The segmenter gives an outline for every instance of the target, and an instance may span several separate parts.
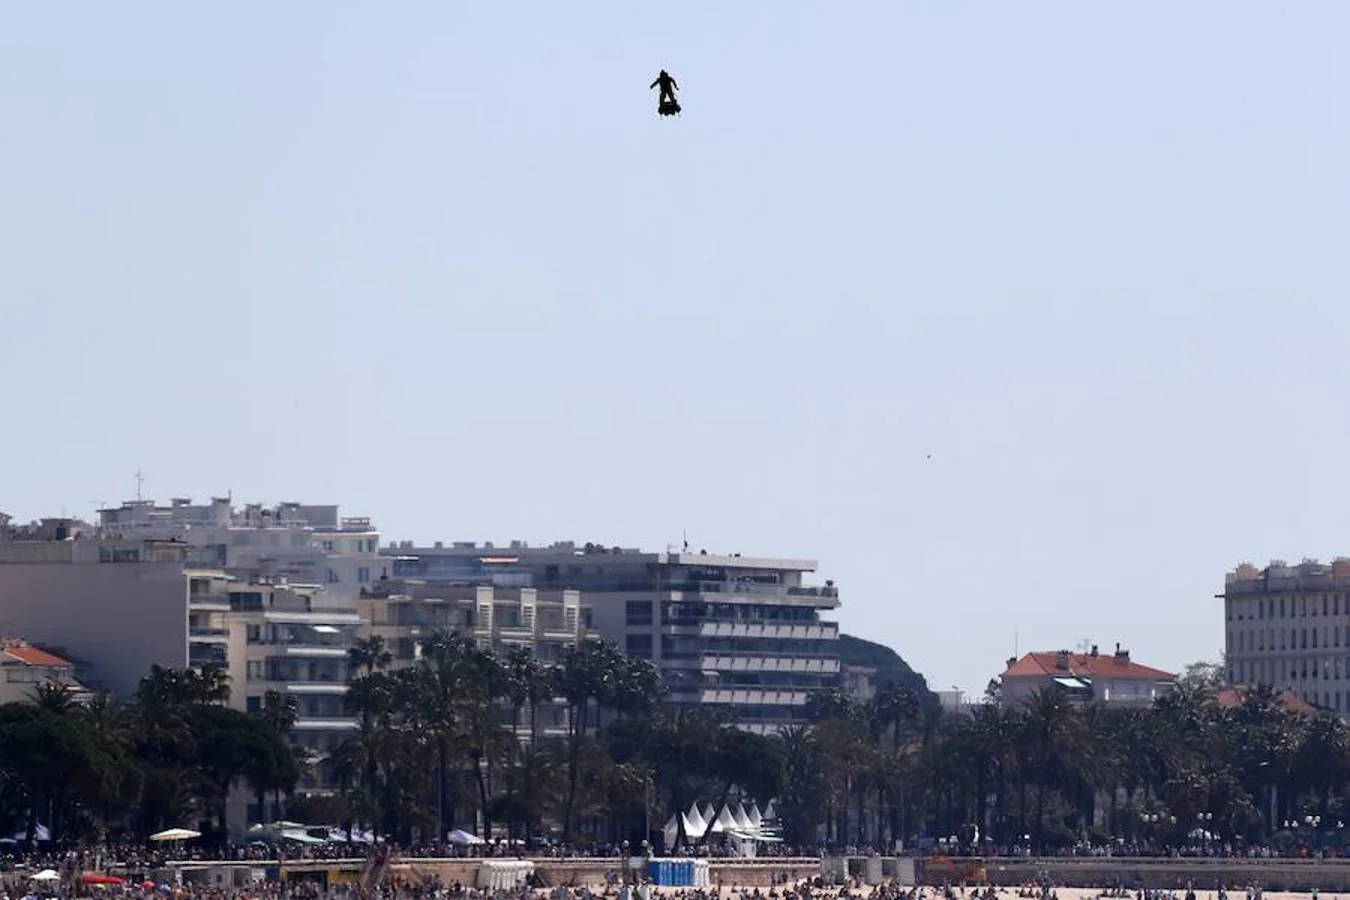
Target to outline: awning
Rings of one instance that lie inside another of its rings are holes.
[[[1085,690],[1089,687],[1088,683],[1081,679],[1072,677],[1058,677],[1054,678],[1056,684],[1069,689]]]

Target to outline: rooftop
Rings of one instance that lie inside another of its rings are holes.
[[[1075,653],[1063,650],[1053,651],[1031,652],[1016,660],[1011,660],[1002,677],[1063,677],[1087,679],[1100,678],[1170,681],[1178,677],[1172,673],[1131,661],[1128,650],[1118,648],[1114,654],[1099,654],[1094,647],[1090,653]]]
[[[1350,558],[1337,557],[1330,563],[1323,563],[1316,559],[1306,558],[1295,566],[1282,559],[1271,560],[1267,566],[1259,567],[1250,563],[1242,563],[1225,575],[1225,592],[1216,596],[1284,591],[1294,589],[1316,590],[1320,589],[1350,587]]]
[[[1277,707],[1287,712],[1312,715],[1317,712],[1316,707],[1303,700],[1291,691],[1285,691],[1275,696],[1275,703]],[[1223,687],[1216,691],[1213,699],[1218,706],[1225,709],[1234,709],[1241,705],[1247,694],[1247,690],[1241,687]]]
[[[19,639],[5,639],[0,642],[0,665],[18,665],[48,668],[60,668],[69,669],[74,668],[73,663]]]
[[[523,540],[513,540],[506,543],[460,541],[419,546],[410,541],[391,542],[381,553],[391,556],[450,556],[496,563],[536,563],[577,558],[616,557],[622,562],[633,564],[651,563],[674,566],[702,566],[810,572],[818,568],[816,560],[751,556],[736,552],[710,552],[705,549],[690,551],[687,546],[679,552],[669,548],[663,552],[645,551],[639,548],[610,546],[589,542],[580,545],[572,541],[558,541],[548,545],[534,546]]]

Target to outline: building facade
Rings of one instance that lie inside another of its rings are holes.
[[[420,642],[436,630],[450,631],[472,639],[478,647],[492,650],[504,661],[515,648],[528,648],[536,659],[546,665],[559,662],[565,648],[599,635],[591,626],[590,610],[582,606],[580,591],[521,587],[498,587],[482,584],[428,584],[424,582],[392,580],[370,589],[357,604],[366,634],[382,638],[393,659],[393,669],[414,665],[420,657]],[[566,731],[566,704],[559,702],[535,710],[532,719],[515,723],[519,738],[562,736]]]
[[[189,498],[174,498],[168,506],[158,506],[151,500],[125,501],[118,507],[99,510],[98,532],[101,536],[181,541],[213,555],[207,563],[234,573],[284,577],[293,582],[324,585],[322,602],[340,605],[356,600],[362,590],[389,575],[389,560],[379,554],[380,535],[368,518],[340,516],[338,505],[311,505],[288,501],[271,507],[256,502],[235,509],[229,497],[215,497],[205,504],[193,504]]]
[[[292,699],[297,717],[289,736],[291,742],[307,751],[311,761],[296,793],[329,793],[337,788],[328,760],[333,752],[356,731],[357,721],[346,708],[350,651],[363,628],[359,611],[322,602],[322,586],[300,585],[267,578],[242,579],[220,571],[188,570],[189,665],[223,667],[230,679],[230,707],[252,713],[262,712],[268,692]],[[230,797],[231,828],[259,821],[262,813],[251,793],[243,790]],[[267,817],[273,820],[280,811],[272,811]]]
[[[1328,564],[1308,559],[1295,566],[1277,559],[1264,568],[1243,564],[1226,574],[1224,592],[1218,596],[1224,601],[1225,655],[1228,683],[1235,686],[1267,685],[1279,692],[1290,692],[1313,706],[1350,715],[1350,559],[1339,558]]]
[[[444,583],[457,582],[578,591],[598,633],[632,656],[650,659],[661,673],[673,703],[688,705],[705,704],[728,708],[741,727],[768,732],[799,721],[811,694],[839,686],[838,625],[821,617],[840,605],[834,584],[808,585],[803,576],[816,570],[815,561],[691,553],[654,553],[565,542],[537,549],[515,541],[506,547],[465,543],[419,547],[403,544],[387,549],[395,576]]]
[[[152,665],[177,668],[188,664],[187,584],[183,567],[193,564],[195,549],[178,542],[136,539],[105,539],[54,529],[45,540],[30,535],[0,542],[0,614],[6,632],[23,635],[25,639],[85,664],[89,687],[129,696]]]
[[[1010,659],[1000,678],[1000,695],[1002,706],[1009,708],[1021,706],[1044,689],[1060,690],[1075,701],[1102,703],[1114,706],[1147,706],[1175,686],[1177,675],[1132,661],[1129,652],[1118,645],[1113,654],[1100,654],[1095,644],[1088,653],[1075,653],[1067,650],[1027,653],[1019,659]]]

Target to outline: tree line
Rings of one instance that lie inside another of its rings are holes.
[[[81,704],[62,687],[39,687],[30,702],[0,706],[0,826],[31,836],[41,820],[58,840],[140,838],[168,825],[201,824],[209,839],[224,839],[226,798],[232,788],[248,791],[263,816],[281,811],[287,818],[378,832],[403,843],[435,840],[456,827],[529,842],[546,834],[574,844],[657,841],[667,817],[692,805],[773,800],[787,843],[812,850],[819,844],[887,847],[953,836],[974,850],[1028,843],[1043,851],[1080,841],[1181,845],[1196,841],[1334,841],[1350,815],[1350,742],[1345,724],[1332,712],[1300,712],[1266,689],[1252,689],[1223,704],[1212,682],[1190,678],[1146,708],[1079,705],[1057,690],[1044,690],[1013,709],[982,703],[966,714],[942,714],[902,687],[888,686],[864,703],[835,690],[813,696],[803,722],[769,735],[739,730],[724,709],[671,705],[653,665],[597,640],[567,648],[548,665],[521,647],[499,655],[449,631],[424,637],[416,661],[398,668],[381,638],[362,639],[351,651],[347,708],[356,725],[350,736],[325,755],[294,745],[294,699],[270,692],[256,713],[228,709],[229,683],[220,670],[153,669],[124,703],[101,695]],[[317,782],[335,787],[321,796],[297,791]]]

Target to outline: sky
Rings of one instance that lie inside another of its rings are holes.
[[[788,0],[696,4],[361,2],[326,0],[214,5],[126,0],[110,4],[0,4],[0,357],[8,370],[0,442],[0,509],[26,520],[133,498],[142,471],[145,495],[341,503],[347,515],[371,515],[388,539],[587,541],[662,549],[687,537],[695,549],[815,559],[841,589],[843,629],[891,645],[935,686],[980,691],[1013,652],[1120,642],[1144,663],[1174,669],[1221,653],[1223,573],[1240,562],[1350,555],[1350,420],[1343,403],[1350,378],[1350,6],[1342,2],[936,3]],[[660,118],[648,85],[662,67],[679,80],[683,116]]]

